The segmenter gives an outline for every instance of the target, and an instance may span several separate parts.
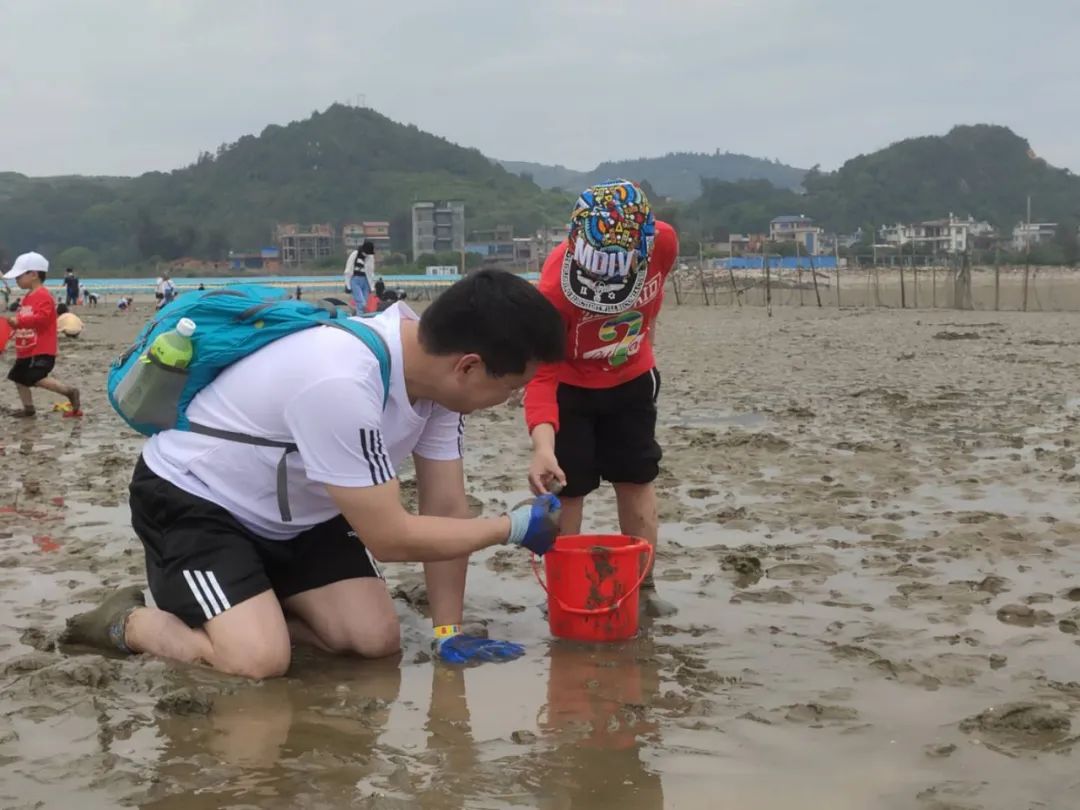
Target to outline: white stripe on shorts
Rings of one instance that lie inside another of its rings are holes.
[[[231,608],[231,604],[225,596],[221,588],[215,575],[212,571],[206,571],[205,574],[216,596],[223,607],[223,610],[227,610]]]
[[[200,571],[194,571],[193,574],[200,587],[207,602],[215,616],[223,611],[224,607],[220,607],[206,579],[204,572]]]
[[[212,619],[216,614],[212,613],[200,589],[193,576],[191,571],[187,570],[183,570],[183,575],[193,595],[202,609],[207,620]]]

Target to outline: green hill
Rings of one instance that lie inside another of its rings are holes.
[[[833,172],[824,173],[812,168],[803,179],[804,194],[758,182],[703,181],[702,195],[682,213],[688,222],[704,222],[709,232],[764,232],[773,216],[804,213],[829,230],[848,232],[863,227],[944,217],[950,213],[985,220],[1006,233],[1025,216],[1026,196],[1031,194],[1033,219],[1074,223],[1080,220],[1080,178],[1037,157],[1025,140],[1003,126],[957,126],[946,135],[908,139],[871,154],[855,157]]]
[[[125,265],[156,257],[170,259],[187,255],[209,258],[270,243],[275,222],[343,222],[364,219],[390,219],[397,249],[406,249],[411,236],[410,205],[422,199],[464,199],[469,230],[508,223],[519,233],[564,221],[571,201],[567,195],[541,191],[537,186],[495,165],[476,150],[464,148],[413,127],[398,124],[372,110],[336,105],[288,126],[269,126],[258,136],[249,135],[201,156],[193,165],[167,173],[153,172],[131,179],[70,177],[30,178],[15,174],[0,174],[0,243],[11,252],[34,248],[53,253],[78,244],[95,252],[101,265]]]
[[[946,135],[906,139],[878,152],[850,159],[836,172],[822,174],[812,170],[804,181],[811,207],[836,228],[849,229],[867,222],[911,221],[944,216],[950,212],[989,221],[1000,228],[1010,228],[1025,216],[1026,196],[1032,194],[1033,218],[1051,221],[1077,218],[1080,213],[1080,179],[1067,170],[1053,167],[1035,155],[1028,142],[1005,127],[987,125],[957,126]]]
[[[701,178],[733,182],[748,180],[765,180],[780,188],[799,189],[805,170],[742,154],[722,153],[718,150],[713,154],[681,152],[658,157],[604,162],[590,171],[582,172],[563,167],[518,161],[498,161],[512,173],[527,175],[542,188],[554,188],[575,193],[593,183],[620,177],[647,182],[660,194],[683,202],[692,201],[701,193]]]

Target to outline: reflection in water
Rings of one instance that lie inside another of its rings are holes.
[[[551,645],[547,706],[540,728],[555,747],[547,758],[540,786],[542,808],[549,810],[569,810],[573,808],[616,807],[622,810],[660,810],[664,803],[661,776],[646,767],[640,757],[645,744],[659,744],[658,725],[649,717],[659,686],[659,675],[651,638],[619,644],[587,645],[556,640]]]
[[[492,664],[478,670],[437,664],[431,667],[431,693],[426,715],[414,714],[421,736],[399,748],[381,739],[393,707],[412,713],[399,699],[402,672],[399,662],[332,661],[302,657],[289,678],[255,684],[199,673],[186,694],[210,696],[212,707],[193,699],[177,699],[154,715],[158,761],[140,806],[146,810],[208,810],[212,808],[263,808],[414,807],[449,810],[481,806],[568,810],[615,806],[619,810],[661,810],[665,804],[661,778],[644,763],[645,750],[659,745],[659,731],[651,713],[660,681],[652,641],[646,639],[606,646],[552,642],[546,695],[535,695],[536,734],[526,729],[476,741],[465,685],[490,682]],[[513,701],[514,679],[523,673],[506,664],[508,694],[499,698]],[[485,701],[486,711],[498,711],[499,700]],[[154,744],[132,737],[131,746]]]
[[[390,704],[397,700],[400,687],[400,669],[397,661],[319,662],[320,671],[296,671],[297,678],[270,680],[259,684],[240,682],[212,693],[212,709],[192,714],[158,713],[157,726],[161,743],[159,766],[145,800],[139,806],[147,810],[207,810],[225,807],[245,808],[346,807],[355,801],[357,783],[371,774],[372,761],[369,755],[388,721]]]

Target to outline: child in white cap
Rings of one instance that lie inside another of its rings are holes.
[[[56,304],[44,284],[49,265],[44,256],[35,252],[21,254],[4,275],[4,279],[15,280],[17,286],[26,292],[16,313],[6,318],[14,332],[16,360],[7,377],[16,384],[22,407],[12,414],[18,417],[31,417],[36,414],[31,389],[37,386],[66,397],[70,400],[70,409],[64,412],[64,418],[81,416],[79,391],[76,387],[67,385],[49,376],[54,367],[58,348],[58,334]]]

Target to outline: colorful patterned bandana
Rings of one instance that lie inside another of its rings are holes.
[[[592,186],[582,193],[571,216],[569,244],[562,270],[562,288],[569,301],[580,308],[599,313],[619,313],[631,308],[638,298],[645,281],[655,233],[655,220],[644,192],[634,183],[623,179]]]

